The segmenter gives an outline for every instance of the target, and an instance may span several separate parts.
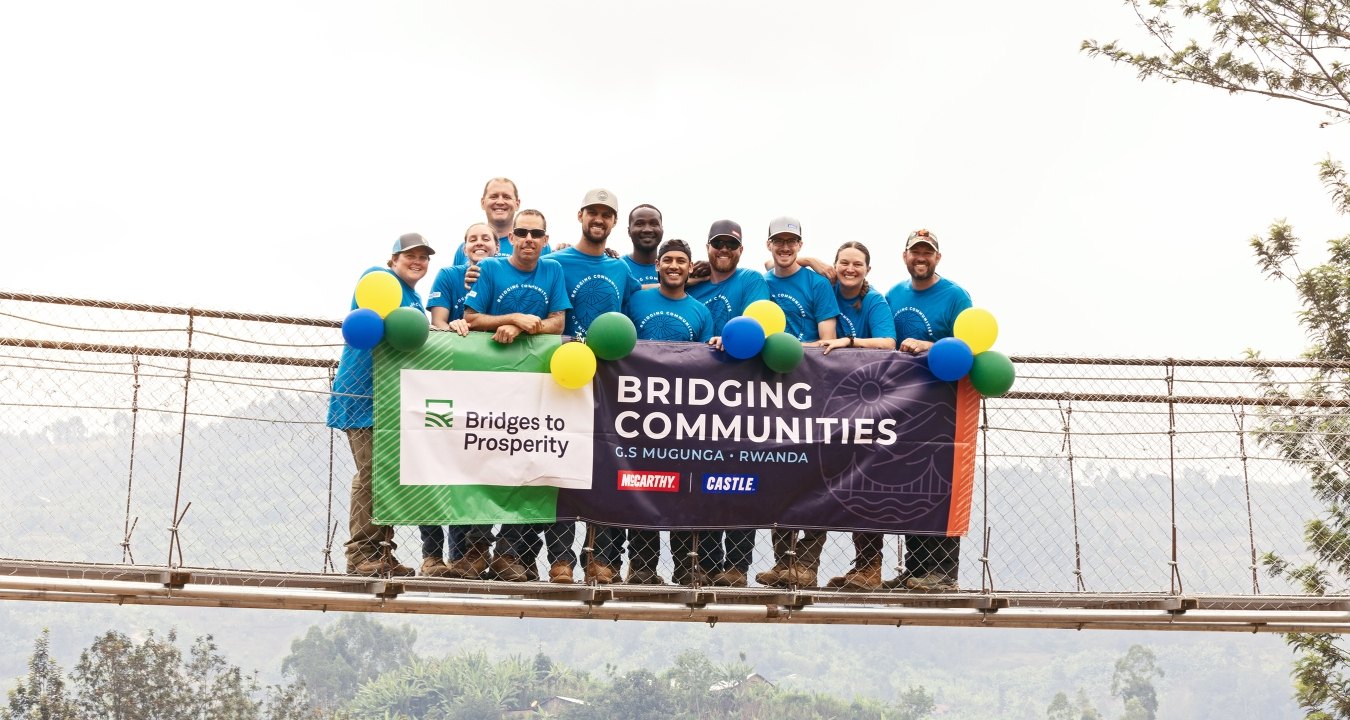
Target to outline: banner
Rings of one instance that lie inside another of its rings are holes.
[[[967,530],[974,471],[979,397],[966,380],[952,384],[934,379],[924,359],[889,351],[834,351],[828,357],[809,347],[800,366],[788,375],[770,372],[756,357],[742,362],[697,343],[639,342],[629,358],[601,363],[591,387],[566,391],[548,375],[548,359],[561,340],[558,336],[518,338],[512,345],[498,345],[485,333],[433,333],[423,349],[408,355],[381,346],[375,350],[375,519],[381,524],[478,524],[576,519],[644,528],[791,527],[961,536]]]

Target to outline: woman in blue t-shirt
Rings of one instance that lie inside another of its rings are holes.
[[[373,576],[412,576],[416,571],[399,563],[394,557],[394,527],[374,524],[372,519],[373,431],[373,363],[371,350],[359,350],[349,345],[344,347],[334,382],[328,410],[327,426],[346,432],[356,466],[356,473],[352,479],[349,513],[350,538],[346,544],[346,571],[350,574]],[[394,244],[387,267],[370,267],[361,276],[374,272],[388,272],[398,279],[402,292],[400,307],[412,307],[425,313],[422,299],[413,288],[427,273],[431,255],[435,252],[418,233],[403,234]],[[354,295],[350,307],[356,310],[357,304]]]

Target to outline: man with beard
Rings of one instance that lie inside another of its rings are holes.
[[[520,197],[515,183],[508,178],[498,177],[488,181],[485,185],[480,205],[485,214],[486,220],[499,242],[499,255],[510,256],[513,248],[511,237],[515,216],[520,207]],[[465,264],[468,260],[465,250],[465,245],[461,244],[454,256],[453,265],[457,266]],[[541,250],[541,254],[548,254],[551,250],[546,243]]]
[[[628,315],[633,320],[639,340],[678,342],[706,342],[711,339],[713,330],[712,318],[705,306],[686,293],[686,283],[692,263],[690,246],[682,240],[672,239],[661,246],[658,255],[659,286],[636,292],[629,301]],[[659,532],[652,530],[627,529],[629,564],[625,582],[629,584],[664,584],[664,579],[657,572],[660,550]],[[605,564],[617,567],[620,559],[616,555],[600,557]],[[610,546],[605,549],[614,553],[618,548]]]
[[[641,204],[630,211],[628,223],[628,233],[633,245],[633,251],[622,258],[626,263],[632,276],[645,288],[655,288],[659,282],[658,273],[656,266],[658,248],[663,238],[662,216],[659,210],[650,204]]]
[[[422,575],[432,577],[477,578],[488,568],[493,537],[491,525],[448,526],[419,526],[423,551]],[[498,255],[499,241],[493,228],[485,223],[475,223],[466,230],[462,247],[467,257],[467,264],[445,267],[437,272],[427,304],[431,314],[431,325],[437,329],[454,331],[465,337],[469,331],[468,323],[464,321],[465,272],[483,260]],[[442,560],[442,551],[448,543],[447,564]]]
[[[624,261],[606,254],[606,242],[617,222],[618,204],[613,192],[603,189],[595,189],[587,192],[577,216],[583,232],[577,244],[554,253],[550,257],[562,266],[571,309],[567,310],[564,333],[580,340],[596,317],[607,312],[624,312],[630,297],[641,287],[631,275]],[[617,567],[601,558],[618,558],[621,553],[625,535],[622,529],[590,524],[588,528],[588,545],[591,549],[585,568],[585,581],[603,584],[613,582],[618,573]]]
[[[727,321],[742,314],[747,306],[755,301],[769,299],[769,288],[761,273],[738,267],[743,250],[741,226],[732,220],[718,220],[710,226],[706,248],[708,260],[696,264],[692,273],[700,277],[690,281],[687,292],[707,308],[713,321],[713,336],[708,343],[720,350],[722,331]],[[714,585],[742,587],[748,585],[748,572],[753,558],[754,530],[729,530],[725,531],[672,531],[670,536],[671,552],[675,564],[674,581],[678,584],[702,584],[707,581]],[[696,545],[698,558],[696,564],[690,561]]]
[[[953,336],[955,320],[962,311],[973,306],[969,295],[961,286],[935,273],[941,257],[938,239],[929,230],[921,229],[908,235],[903,257],[910,279],[898,284],[887,293],[886,298],[892,312],[900,350],[914,354],[927,352],[937,340]],[[887,582],[887,587],[904,587],[912,590],[932,592],[953,592],[957,590],[960,537],[906,535],[905,540],[905,572],[895,580]]]

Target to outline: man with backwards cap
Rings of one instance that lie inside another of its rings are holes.
[[[741,225],[725,218],[711,224],[706,249],[708,260],[695,263],[686,291],[708,309],[713,321],[713,336],[708,344],[720,350],[722,331],[727,321],[742,314],[753,301],[769,299],[769,289],[762,273],[738,267],[743,251]],[[715,585],[742,587],[748,585],[748,572],[753,559],[754,530],[708,530],[697,533],[686,531],[672,531],[670,535],[671,553],[675,563],[674,582],[681,585],[710,583]],[[691,569],[690,554],[694,552],[696,535],[698,562]]]
[[[636,292],[629,301],[628,315],[633,320],[639,340],[682,342],[708,342],[713,336],[713,322],[710,314],[704,305],[686,293],[686,283],[692,263],[690,246],[682,240],[673,239],[660,245],[656,266],[659,273],[659,286]],[[629,565],[625,581],[630,584],[665,584],[657,571],[660,549],[659,532],[652,530],[628,529],[627,533]],[[601,559],[606,565],[618,566],[617,547],[610,545]]]
[[[641,287],[631,275],[625,262],[606,254],[606,242],[617,222],[618,204],[613,192],[603,189],[594,189],[586,193],[577,216],[582,232],[577,244],[551,254],[550,258],[562,266],[566,290],[571,307],[566,313],[564,334],[581,339],[596,317],[607,312],[624,312],[629,298]],[[592,552],[585,568],[585,581],[605,584],[613,582],[619,570],[600,558],[619,556],[612,546],[622,547],[624,533],[622,529],[589,524],[588,528],[589,542]]]
[[[414,570],[399,563],[394,556],[394,527],[374,524],[373,519],[372,475],[373,471],[373,369],[372,352],[347,346],[343,349],[328,408],[327,423],[330,428],[345,430],[357,469],[352,481],[349,514],[350,537],[345,545],[346,573],[371,576],[411,576]],[[374,272],[388,272],[398,280],[402,291],[400,307],[412,307],[425,314],[425,309],[414,287],[427,273],[431,255],[435,253],[419,233],[407,233],[394,242],[387,268],[371,267],[362,276]],[[356,310],[357,303],[354,295],[350,306]]]
[[[770,290],[771,298],[784,312],[787,324],[786,331],[796,337],[806,345],[813,346],[836,338],[836,319],[839,313],[834,291],[827,278],[800,266],[798,254],[803,242],[801,223],[797,219],[784,216],[770,222],[766,244],[770,252],[773,266],[765,275]],[[822,530],[797,531],[792,529],[773,529],[771,535],[775,563],[772,569],[756,574],[756,581],[765,585],[807,587],[816,586],[820,555],[828,535]]]
[[[911,279],[899,283],[885,295],[893,315],[900,351],[916,354],[928,351],[937,340],[953,336],[956,317],[973,304],[969,295],[961,286],[935,273],[941,257],[939,242],[935,234],[925,228],[911,233],[907,238],[903,259]],[[905,540],[906,552],[905,571],[901,576],[886,583],[888,587],[904,587],[912,590],[941,592],[958,590],[960,537],[906,535]]]

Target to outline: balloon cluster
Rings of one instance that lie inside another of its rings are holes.
[[[385,340],[394,349],[404,352],[415,352],[427,341],[430,326],[424,313],[412,307],[401,307],[402,289],[396,276],[385,272],[370,272],[361,278],[356,287],[355,296],[358,307],[344,319],[341,329],[345,342],[356,349],[369,350]]]
[[[637,340],[636,328],[627,316],[619,312],[607,312],[597,317],[588,328],[583,342],[572,342],[563,344],[556,349],[550,359],[550,373],[558,384],[569,389],[578,389],[589,384],[597,371],[597,358],[610,361],[622,359],[631,353]]]
[[[969,374],[972,385],[984,397],[1000,397],[1010,389],[1015,379],[1015,369],[1009,358],[1001,353],[990,350],[997,336],[998,326],[992,314],[981,308],[968,308],[958,315],[954,325],[954,337],[944,338],[934,343],[927,355],[929,369],[939,380],[956,381]]]
[[[722,336],[723,349],[734,358],[744,360],[759,354],[767,367],[777,373],[789,373],[802,362],[803,352],[801,341],[786,332],[786,318],[781,308],[771,300],[758,300],[748,305],[742,315],[731,319],[724,326]]]

